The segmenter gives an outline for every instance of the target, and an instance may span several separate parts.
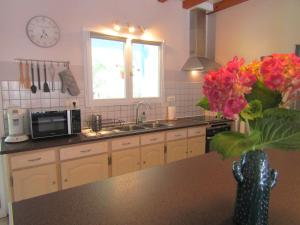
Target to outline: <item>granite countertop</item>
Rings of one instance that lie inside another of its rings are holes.
[[[211,123],[222,122],[228,121],[229,120],[219,119],[212,117],[197,116],[199,117],[194,117],[184,118],[173,121],[159,121],[162,123],[171,123],[171,126],[167,126],[158,128],[138,130],[134,131],[115,133],[93,137],[87,137],[83,134],[68,136],[60,137],[56,137],[38,140],[30,140],[25,142],[17,143],[5,143],[2,137],[1,144],[1,149],[0,154],[8,154],[27,151],[60,146],[74,144],[82,143],[86,142],[103,140],[112,138],[129,136],[130,135],[136,135],[153,132],[162,131],[181,128],[203,125],[207,125]]]
[[[13,202],[14,225],[56,225],[60,224],[67,225],[199,225],[233,225],[232,219],[236,189],[236,183],[231,172],[232,160],[221,160],[220,156],[215,153],[210,153],[205,155],[154,168],[131,173],[115,177],[99,182],[14,203]],[[272,168],[279,170],[279,178],[277,186],[272,190],[270,204],[270,216],[269,225],[300,225],[300,219],[300,178],[298,174],[300,170],[300,152],[273,151],[268,151]]]

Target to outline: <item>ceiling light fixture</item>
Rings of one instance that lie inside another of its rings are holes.
[[[122,29],[121,28],[119,24],[114,24],[113,29],[118,32]]]
[[[134,26],[129,26],[128,29],[129,33],[134,33],[136,29],[135,28]]]
[[[114,31],[126,34],[126,33],[136,35],[143,35],[145,31],[145,28],[142,26],[136,26],[132,25],[129,23],[128,23],[125,25],[120,24],[118,23],[114,23],[113,25],[113,29]]]

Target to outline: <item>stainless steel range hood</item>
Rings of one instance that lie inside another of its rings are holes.
[[[190,56],[182,68],[182,70],[187,71],[200,71],[205,72],[216,69],[220,68],[221,65],[217,63],[213,60],[206,57],[206,49],[207,27],[207,22],[206,11],[199,9],[194,9],[190,11]]]

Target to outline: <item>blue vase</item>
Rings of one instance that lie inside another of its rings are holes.
[[[233,220],[235,225],[268,225],[268,213],[270,192],[272,188],[276,185],[278,173],[274,170],[269,168],[269,163],[267,155],[264,151],[258,150],[248,152],[242,156],[240,162],[233,162],[233,173],[235,178],[238,183],[237,188],[237,192],[234,215]]]

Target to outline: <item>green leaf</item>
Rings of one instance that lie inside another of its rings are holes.
[[[250,135],[232,132],[224,132],[220,133],[213,137],[212,144],[212,149],[217,151],[225,158],[233,156],[237,156],[249,151],[256,149],[261,149],[268,148],[286,150],[300,150],[300,111],[294,110],[278,108],[269,109],[263,112],[265,117],[254,120],[251,124],[251,131]]]
[[[253,125],[254,130],[260,131],[260,138],[256,145],[257,148],[273,148],[285,150],[300,150],[300,112],[295,110],[279,109],[274,109],[265,112],[265,117],[256,121]]]
[[[253,120],[259,118],[261,118],[263,116],[262,111],[262,105],[260,100],[252,100],[248,105],[240,114],[241,117],[245,120]]]
[[[206,110],[210,110],[209,103],[207,97],[205,97],[201,99],[196,105],[197,106],[199,106]]]
[[[213,137],[211,144],[211,148],[219,153],[225,158],[236,156],[238,156],[248,151],[252,150],[255,145],[255,144],[259,139],[260,135],[258,131],[253,132],[249,135],[239,133],[235,132],[227,131],[218,134]]]
[[[266,118],[267,117],[273,117],[279,119],[281,119],[292,120],[296,122],[300,122],[300,112],[299,110],[295,110],[283,108],[270,108],[272,109],[268,109],[263,112],[263,116]]]
[[[269,89],[267,89],[261,81],[257,81],[253,87],[251,93],[245,96],[248,102],[250,102],[254,100],[259,100],[261,101],[263,110],[270,108],[273,108],[278,107],[282,100],[282,98],[281,93],[277,91],[273,91]]]

